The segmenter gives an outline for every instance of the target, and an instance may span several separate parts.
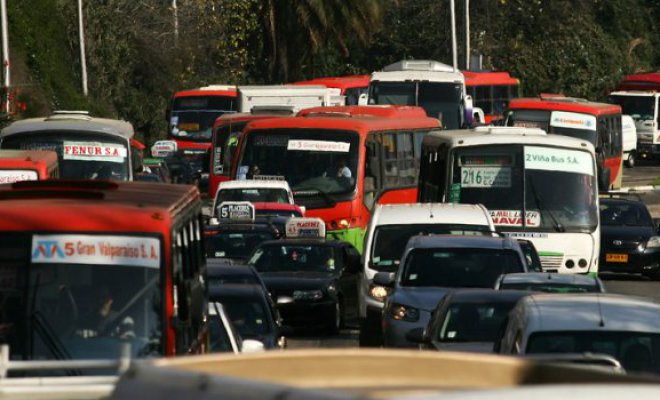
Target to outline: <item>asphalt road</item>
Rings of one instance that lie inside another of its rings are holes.
[[[603,274],[601,277],[608,292],[647,297],[660,304],[660,281],[652,281],[644,277],[625,274]],[[358,347],[358,331],[354,329],[346,329],[336,336],[324,336],[311,334],[295,336],[289,339],[289,348],[315,348]],[[660,175],[660,162],[644,161],[639,161],[635,168],[624,168],[623,187],[645,186],[649,184]],[[654,216],[660,218],[660,189],[640,196],[649,208]]]

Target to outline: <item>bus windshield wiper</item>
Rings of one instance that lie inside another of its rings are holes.
[[[293,191],[294,197],[296,194],[299,196],[303,193],[307,194],[308,193],[314,195],[320,194],[323,198],[328,206],[334,206],[336,203],[336,201],[330,197],[328,193],[316,187],[304,187],[302,188],[297,188]]]
[[[565,227],[559,222],[550,209],[545,209],[537,192],[531,175],[528,180],[537,206],[541,215],[545,210],[552,220],[555,231],[561,233],[566,231]],[[526,216],[526,215],[522,217],[526,220]]]

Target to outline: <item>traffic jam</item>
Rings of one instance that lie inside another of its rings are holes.
[[[80,111],[60,111],[48,116],[13,122],[0,132],[0,301],[0,336],[8,362],[16,361],[18,376],[88,375],[83,364],[47,372],[26,367],[17,361],[134,360],[211,353],[290,353],[293,340],[354,336],[353,347],[406,349],[419,352],[459,352],[466,358],[478,353],[506,355],[542,363],[556,362],[615,375],[660,375],[660,305],[649,299],[609,293],[599,275],[604,272],[627,273],[651,281],[660,279],[660,227],[643,201],[623,184],[623,170],[660,152],[660,73],[628,77],[604,103],[552,94],[519,98],[519,81],[504,73],[488,79],[476,72],[464,73],[436,61],[404,60],[367,75],[270,86],[209,86],[175,93],[168,109],[168,138],[147,146],[137,140],[130,122],[95,117]],[[495,98],[494,86],[507,87],[505,98]],[[476,90],[490,93],[490,98],[470,96]],[[644,92],[633,84],[645,78]]]

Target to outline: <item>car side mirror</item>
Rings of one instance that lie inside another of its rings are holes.
[[[422,344],[428,343],[428,338],[426,334],[425,333],[425,328],[421,327],[417,327],[408,331],[405,336],[407,340],[413,343]]]
[[[246,339],[242,341],[241,352],[242,353],[257,353],[264,352],[265,348],[264,344],[260,341],[252,339]]]
[[[373,282],[378,285],[386,287],[393,287],[394,285],[394,273],[386,272],[378,272],[374,277]]]

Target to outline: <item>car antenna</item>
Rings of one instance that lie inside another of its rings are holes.
[[[605,324],[602,312],[600,300],[600,294],[597,294],[597,301],[599,316],[600,319],[599,323],[599,327],[604,327],[605,325]]]

